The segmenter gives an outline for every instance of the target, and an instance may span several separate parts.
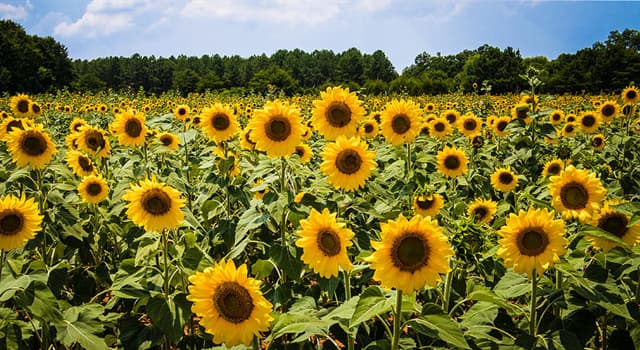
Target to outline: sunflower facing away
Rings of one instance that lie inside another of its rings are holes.
[[[336,188],[348,191],[353,191],[363,187],[366,181],[371,175],[372,170],[378,166],[375,160],[375,152],[368,150],[368,144],[356,137],[348,138],[341,136],[336,141],[325,146],[322,155],[323,162],[320,166],[322,173],[328,177],[328,182]]]
[[[100,176],[90,175],[83,178],[77,189],[78,189],[79,194],[83,201],[90,204],[95,204],[100,202],[106,198],[109,192],[109,188],[105,180]]]
[[[517,187],[518,183],[518,178],[516,174],[509,168],[497,168],[491,176],[491,182],[493,187],[497,190],[503,192],[507,192],[511,191]]]
[[[56,147],[47,133],[43,130],[41,126],[36,126],[23,130],[18,129],[11,132],[7,137],[7,145],[14,162],[20,167],[30,166],[33,169],[43,169],[51,160],[53,156],[57,151]]]
[[[629,86],[624,89],[621,94],[622,99],[625,104],[629,104],[631,105],[640,102],[640,91],[637,87],[633,86]]]
[[[32,199],[18,198],[11,195],[0,198],[0,248],[6,251],[23,246],[28,240],[33,238],[37,232],[41,230],[41,224],[43,216],[39,214],[38,208],[36,202]]]
[[[554,159],[545,163],[542,174],[543,177],[553,176],[555,175],[559,175],[564,168],[564,162],[560,159]]]
[[[261,332],[267,331],[272,320],[271,314],[273,306],[262,294],[260,290],[261,281],[248,277],[248,270],[245,263],[237,268],[232,260],[222,260],[217,264],[189,277],[190,282],[188,300],[193,303],[191,308],[194,313],[201,317],[200,324],[204,327],[206,332],[213,335],[213,341],[218,344],[223,343],[227,346],[234,346],[239,344],[250,345],[255,336],[259,336]]]
[[[146,118],[143,113],[135,111],[131,109],[118,114],[115,118],[110,127],[113,133],[117,135],[119,144],[126,146],[139,146],[144,145],[148,128],[145,126]]]
[[[86,156],[81,152],[73,150],[67,152],[66,159],[67,164],[71,168],[75,175],[81,178],[87,176],[95,174],[96,170],[95,166],[90,158]]]
[[[250,135],[251,139],[255,141],[255,148],[266,152],[268,157],[278,157],[287,156],[294,153],[296,146],[301,143],[304,129],[301,123],[300,113],[298,109],[292,107],[281,101],[268,101],[261,110],[255,111],[253,116],[249,122],[248,127],[251,130]]]
[[[489,224],[492,220],[497,210],[497,203],[492,200],[488,200],[480,198],[477,198],[469,205],[467,211],[467,215],[471,218],[477,223]]]
[[[162,132],[157,135],[157,138],[160,143],[161,144],[165,147],[169,148],[171,150],[177,150],[179,147],[180,142],[178,136],[170,132]]]
[[[339,267],[348,272],[352,269],[352,265],[347,254],[347,248],[351,246],[354,233],[350,230],[342,223],[337,222],[335,213],[331,213],[325,208],[321,213],[313,209],[307,219],[300,220],[301,230],[297,233],[300,237],[294,244],[303,249],[303,253],[301,257],[302,261],[313,269],[316,273],[325,278],[331,278],[339,275]]]
[[[200,125],[210,139],[215,141],[217,143],[228,141],[232,139],[240,129],[240,127],[236,117],[231,108],[223,106],[221,103],[216,103],[212,106],[204,109],[201,114],[202,121]]]
[[[535,209],[531,208],[527,211],[521,210],[517,215],[512,212],[506,220],[506,224],[497,232],[500,237],[499,242],[500,247],[497,252],[498,256],[504,260],[506,267],[511,267],[515,272],[524,273],[531,277],[534,271],[538,276],[547,269],[560,260],[560,256],[564,255],[566,251],[567,241],[564,237],[565,231],[565,225],[563,220],[554,218],[554,212],[546,209]]]
[[[441,195],[437,193],[430,195],[421,195],[414,198],[413,207],[416,214],[426,217],[427,216],[433,217],[438,214],[440,210],[444,205],[444,201]]]
[[[371,263],[371,268],[375,270],[373,278],[378,281],[386,288],[395,288],[409,294],[416,290],[420,290],[426,285],[435,286],[441,279],[440,274],[445,274],[450,271],[448,260],[454,253],[438,223],[429,217],[415,216],[409,221],[401,214],[396,221],[391,220],[381,224],[381,241],[371,241],[371,245],[376,250],[365,260]]]
[[[20,94],[11,97],[9,101],[9,105],[13,113],[17,117],[27,117],[31,116],[30,105],[32,101],[28,95]]]
[[[422,110],[418,104],[410,100],[394,100],[386,104],[384,110],[381,115],[381,123],[380,125],[381,131],[387,142],[393,145],[399,145],[412,142],[416,137],[420,131],[422,125],[420,118]]]
[[[520,103],[511,108],[511,113],[512,119],[516,119],[521,120],[528,124],[532,121],[532,119],[529,115],[530,110],[531,106],[527,103]]]
[[[592,172],[580,169],[576,169],[573,165],[568,165],[559,175],[550,177],[551,182],[548,186],[552,196],[552,204],[556,211],[560,212],[565,219],[572,219],[576,218],[583,222],[589,219],[594,211],[598,209],[605,196],[606,192],[598,178]]]
[[[619,204],[619,202],[605,201],[604,206],[597,211],[591,219],[590,224],[616,236],[626,243],[627,247],[631,249],[640,242],[640,224],[637,224],[629,226],[630,216],[617,210],[612,206]],[[603,238],[588,236],[584,237],[597,249],[601,249],[606,253],[611,249],[620,245],[619,243]]]
[[[130,202],[127,206],[127,215],[135,224],[143,227],[147,231],[161,231],[164,229],[171,229],[181,225],[184,219],[184,215],[181,210],[184,205],[184,200],[180,198],[180,193],[171,187],[161,182],[157,182],[154,176],[153,178],[140,181],[138,185],[131,184],[131,189],[126,191],[122,198],[126,201]]]
[[[78,149],[91,154],[95,154],[99,158],[103,158],[107,156],[111,149],[110,143],[106,131],[90,126],[83,126],[77,138]]]
[[[467,171],[467,166],[468,160],[464,152],[460,149],[456,148],[451,148],[447,146],[442,150],[438,152],[437,157],[437,168],[438,172],[444,176],[451,177],[456,177],[465,174]]]
[[[340,87],[328,87],[325,91],[321,92],[321,99],[313,101],[312,121],[317,131],[327,139],[334,140],[340,136],[352,137],[356,135],[357,126],[363,118],[365,112],[361,105],[362,103],[358,98],[355,92],[350,92],[348,88],[344,89]]]

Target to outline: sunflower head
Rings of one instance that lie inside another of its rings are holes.
[[[173,111],[173,115],[178,119],[182,121],[187,121],[187,120],[190,116],[190,112],[191,110],[189,106],[184,104],[182,104],[176,106]]]
[[[621,94],[622,99],[625,104],[629,104],[631,105],[640,102],[640,91],[637,87],[633,86],[629,86],[624,89]]]
[[[439,139],[444,139],[451,134],[453,129],[448,121],[444,117],[440,117],[434,119],[430,124],[430,135],[431,135]]]
[[[37,232],[41,230],[41,224],[43,217],[39,212],[36,202],[32,199],[25,199],[25,196],[19,198],[9,195],[0,199],[0,249],[7,251],[13,249],[23,246],[28,240],[33,238]]]
[[[266,152],[269,157],[280,157],[289,155],[294,153],[296,146],[301,143],[304,129],[301,123],[300,111],[281,101],[268,101],[261,110],[255,111],[253,116],[249,122],[248,127],[251,131],[250,135],[251,139],[255,141],[255,148]]]
[[[571,137],[575,136],[577,131],[577,127],[575,123],[573,122],[567,122],[563,127],[561,133],[563,137],[571,138]]]
[[[605,138],[603,134],[597,134],[591,137],[591,144],[594,150],[596,151],[600,151],[604,149],[605,143]]]
[[[362,125],[359,130],[359,135],[364,138],[372,138],[378,135],[379,126],[375,119],[371,118]]]
[[[356,135],[357,126],[364,116],[364,110],[361,105],[362,103],[354,92],[350,92],[348,88],[344,89],[340,87],[328,87],[325,91],[321,92],[321,99],[313,101],[312,119],[317,131],[327,139],[334,140],[340,136],[345,136],[350,137]]]
[[[471,218],[477,223],[489,224],[492,220],[497,210],[497,204],[495,201],[478,198],[471,203],[467,209],[467,215]]]
[[[240,129],[240,127],[236,116],[231,108],[227,106],[223,106],[221,103],[217,103],[212,106],[205,108],[202,112],[201,117],[202,121],[201,126],[209,138],[213,140],[217,143],[228,141],[232,139]]]
[[[33,169],[42,169],[50,162],[57,150],[49,135],[39,125],[23,130],[18,129],[8,134],[8,148],[15,163],[20,167],[30,166]]]
[[[604,205],[594,215],[590,221],[590,224],[597,227],[602,230],[611,234],[622,240],[626,244],[627,248],[633,248],[636,244],[640,242],[640,224],[629,225],[631,217],[616,209],[615,206],[622,203],[615,201],[605,201]],[[605,238],[590,236],[584,236],[596,249],[601,249],[606,253],[611,249],[620,245],[619,243]]]
[[[437,163],[438,161],[437,170],[443,175],[449,177],[456,177],[465,174],[467,171],[467,166],[468,160],[464,152],[460,149],[456,148],[451,148],[445,145],[445,148],[437,154]]]
[[[179,147],[180,141],[177,135],[174,134],[170,132],[162,132],[156,135],[159,142],[162,146],[166,147],[171,150],[177,150]]]
[[[295,147],[295,154],[299,157],[302,164],[304,164],[308,163],[311,159],[313,155],[313,153],[310,147],[306,144],[303,143]]]
[[[557,125],[563,122],[565,118],[565,114],[562,110],[558,109],[552,111],[549,115],[549,121],[550,121],[552,125]]]
[[[451,109],[447,109],[441,113],[440,117],[443,118],[452,126],[456,125],[457,122],[460,117],[460,113],[456,110]]]
[[[146,118],[143,113],[142,113],[130,109],[117,115],[110,128],[118,137],[118,142],[124,146],[142,146],[145,142],[148,128],[145,126]]]
[[[603,120],[608,123],[610,122],[618,116],[620,112],[620,108],[617,102],[613,101],[607,101],[601,105],[598,110],[599,113]]]
[[[526,124],[530,123],[532,119],[529,115],[529,114],[531,107],[528,103],[524,102],[526,103],[520,103],[514,106],[511,110],[511,115],[513,119],[521,120],[525,122]]]
[[[387,142],[393,145],[399,145],[412,142],[420,131],[421,123],[420,118],[422,110],[418,104],[410,100],[393,100],[386,104],[385,108],[381,115],[381,131]]]
[[[364,186],[366,181],[371,175],[372,170],[378,166],[375,160],[375,152],[368,150],[368,144],[356,137],[348,138],[341,136],[333,143],[327,145],[322,154],[323,161],[320,167],[321,171],[328,177],[328,182],[338,189],[343,189],[347,191],[354,191]]]
[[[23,94],[19,94],[15,96],[12,96],[9,100],[9,105],[13,113],[17,117],[30,117],[31,113],[30,104],[32,103],[31,98],[27,95]]]
[[[83,127],[82,127],[80,132],[77,136],[77,141],[78,149],[91,154],[95,154],[99,158],[104,158],[110,153],[111,147],[106,131],[88,125]]]
[[[67,164],[71,168],[75,175],[82,178],[83,177],[95,174],[97,170],[92,160],[81,152],[75,150],[71,150],[67,152],[66,159]]]
[[[132,184],[130,189],[126,191],[122,198],[130,203],[127,206],[127,215],[135,224],[143,227],[148,231],[161,231],[165,229],[171,229],[180,226],[184,219],[184,215],[181,210],[184,205],[184,200],[180,198],[180,193],[171,187],[161,182],[157,182],[154,176],[153,178],[140,181],[138,185]]]
[[[605,196],[606,192],[600,181],[593,173],[586,170],[577,169],[572,165],[568,165],[559,175],[550,177],[551,183],[548,185],[552,195],[552,204],[555,209],[562,214],[565,219],[572,219],[576,218],[583,222],[589,219],[594,211],[598,209]]]
[[[508,192],[516,188],[518,184],[518,178],[516,174],[509,168],[497,168],[491,176],[491,182],[493,187],[497,190],[503,192]]]
[[[559,175],[564,168],[564,162],[560,159],[554,159],[545,163],[542,174],[543,178],[544,177]]]
[[[590,133],[595,132],[599,127],[601,123],[601,118],[599,114],[592,111],[586,111],[581,113],[579,120],[579,125],[581,129],[585,132]]]
[[[83,201],[89,204],[95,204],[100,202],[106,198],[109,192],[109,188],[105,180],[100,176],[92,175],[84,177],[78,187],[78,191]]]
[[[444,201],[442,195],[435,193],[431,195],[420,195],[414,198],[413,207],[417,215],[435,217],[444,205]]]
[[[457,125],[458,130],[464,135],[468,137],[473,137],[481,133],[482,127],[482,120],[476,116],[472,113],[465,114],[458,120]]]

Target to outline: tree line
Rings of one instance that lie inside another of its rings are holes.
[[[541,71],[542,91],[552,93],[596,93],[618,91],[640,76],[640,32],[636,30],[612,31],[605,42],[598,42],[573,54],[565,53],[552,60],[542,56],[523,58],[518,50],[510,47],[502,49],[488,45],[450,55],[422,53],[416,57],[414,63],[399,74],[383,51],[379,50],[369,54],[353,48],[337,53],[330,50],[316,50],[310,53],[298,49],[278,51],[271,55],[254,55],[246,58],[238,56],[205,55],[198,57],[182,55],[167,57],[143,56],[136,54],[129,57],[107,57],[88,60],[69,58],[65,47],[50,37],[43,38],[27,34],[21,26],[9,20],[0,20],[0,91],[8,93],[35,93],[67,89],[75,91],[95,91],[108,88],[116,90],[143,90],[148,93],[160,94],[169,91],[182,93],[227,90],[239,93],[265,93],[274,88],[287,94],[314,93],[327,86],[339,84],[371,94],[401,92],[413,95],[445,93],[455,91],[468,92],[483,87],[496,95],[526,89],[526,82],[520,77],[530,65]]]

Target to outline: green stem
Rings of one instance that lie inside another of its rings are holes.
[[[451,294],[451,289],[453,280],[453,276],[455,272],[455,266],[454,264],[454,268],[446,274],[444,286],[443,303],[443,305],[442,305],[444,313],[449,313],[449,309]]]
[[[640,304],[640,265],[637,270],[638,275],[636,288],[635,295],[635,300],[636,304]]]
[[[36,191],[38,195],[38,209],[40,214],[44,216],[45,202],[46,198],[43,189],[43,177],[42,170],[36,170]],[[45,228],[46,220],[43,220],[41,226],[41,231],[43,235],[42,245],[43,255],[43,261],[45,266],[49,266],[48,261],[48,253],[47,234]]]
[[[411,179],[412,159],[412,152],[411,143],[407,143],[406,146],[406,160],[405,164],[406,166],[405,173],[405,177],[407,181],[407,184],[410,186],[409,191],[409,196],[408,209],[410,212],[412,207],[413,201],[413,188],[411,187],[412,183],[410,180]]]
[[[286,186],[286,162],[285,158],[282,158],[281,161],[280,187],[281,193],[288,201],[288,194]],[[280,227],[281,241],[283,247],[287,246],[286,245],[286,212],[287,208],[285,207],[283,210]]]
[[[2,280],[2,273],[4,268],[5,262],[6,257],[7,259],[7,255],[4,250],[4,249],[0,249],[0,283]]]
[[[557,269],[555,271],[555,289],[562,292],[562,283],[563,277],[562,272]],[[556,304],[555,306],[554,304],[554,313],[557,317],[561,317],[561,310],[560,306]]]
[[[186,193],[187,199],[187,206],[190,212],[192,211],[192,207],[190,190],[191,186],[190,170],[189,161],[190,157],[189,150],[189,146],[186,137],[187,128],[187,124],[185,122],[183,132],[183,142],[185,149],[184,168],[186,172],[186,179],[188,186]]]
[[[602,327],[602,349],[608,349],[608,343],[607,334],[608,322],[607,315],[606,312],[603,316]]]
[[[537,307],[537,284],[538,280],[537,275],[535,268],[532,273],[531,288],[530,314],[530,336],[536,337],[537,330],[536,327],[536,321],[537,315],[536,311]]]
[[[164,263],[163,269],[164,275],[163,291],[168,301],[169,296],[170,280],[169,274],[168,251],[168,230],[164,228],[161,234],[162,236],[162,244]]]
[[[401,318],[402,308],[402,291],[397,289],[396,300],[396,306],[394,310],[393,338],[392,339],[391,350],[397,350],[398,348],[400,333]]]
[[[343,271],[344,278],[345,292],[345,302],[349,301],[351,298],[350,271]],[[355,340],[353,336],[352,335],[350,330],[347,331],[348,341],[348,350],[354,350],[355,344]]]
[[[150,174],[148,158],[148,149],[146,141],[144,142],[142,149],[143,147],[144,166],[144,168],[146,175],[147,178],[150,178]]]

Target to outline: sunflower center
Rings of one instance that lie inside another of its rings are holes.
[[[411,122],[409,118],[406,114],[401,113],[394,116],[391,123],[392,130],[397,134],[403,134],[407,132],[411,127]]]
[[[566,125],[565,130],[567,133],[571,133],[575,130],[574,129],[573,125],[569,125],[571,124],[567,125]]]
[[[583,209],[585,208],[588,202],[589,198],[589,194],[586,188],[582,184],[575,182],[570,182],[561,188],[560,198],[564,206],[570,210]]]
[[[21,113],[27,113],[29,110],[29,101],[23,99],[23,100],[18,101],[17,106],[16,104],[17,110]]]
[[[606,117],[611,117],[614,115],[615,111],[615,107],[610,105],[604,105],[601,110],[601,114]]]
[[[37,104],[33,104],[31,107],[33,112],[36,114],[39,114],[41,111],[41,109],[39,105]]]
[[[299,157],[303,157],[305,154],[306,153],[304,147],[298,146],[296,146],[295,151],[295,152]]]
[[[597,147],[601,146],[603,143],[603,139],[599,137],[596,137],[592,139],[592,146]]]
[[[335,161],[335,165],[338,170],[344,174],[350,175],[358,172],[361,167],[363,161],[359,153],[352,149],[347,149],[340,152],[337,156]]]
[[[637,96],[637,94],[635,90],[628,90],[626,94],[627,99],[632,100],[634,100]]]
[[[219,131],[223,131],[227,129],[230,125],[229,115],[228,117],[225,113],[217,113],[219,114],[215,114],[212,118],[212,123],[211,123],[214,128]]]
[[[444,163],[445,167],[450,170],[454,170],[459,168],[461,164],[460,159],[455,155],[450,155],[445,158]]]
[[[192,124],[197,125],[199,125],[201,121],[200,117],[198,116],[197,116],[193,118],[192,123]]]
[[[124,129],[127,135],[131,137],[137,137],[141,134],[142,130],[142,126],[139,120],[135,119],[129,119],[125,124],[125,125]]]
[[[79,158],[78,156],[78,164],[81,168],[83,171],[88,172],[92,171],[94,168],[93,169],[93,165],[91,162],[88,158],[84,156],[80,156]]]
[[[445,117],[449,124],[454,124],[456,122],[457,118],[456,114],[450,113],[445,116]]]
[[[22,140],[21,144],[21,148],[24,152],[30,156],[38,156],[44,153],[47,149],[47,143],[43,136],[38,133],[33,133],[29,132]]]
[[[365,124],[364,129],[365,133],[369,134],[370,132],[371,134],[374,130],[374,129],[373,125],[369,124]]]
[[[585,115],[581,120],[583,126],[589,127],[593,126],[595,123],[595,118],[594,116],[589,114],[590,115]]]
[[[327,120],[330,125],[334,127],[339,128],[343,127],[348,124],[351,120],[351,111],[348,105],[341,101],[333,101],[328,107],[325,114]]]
[[[463,126],[465,130],[469,131],[473,131],[477,127],[477,123],[475,120],[471,119],[468,119],[464,121]]]
[[[473,215],[476,221],[480,221],[484,219],[487,216],[488,212],[487,208],[483,207],[479,207],[474,209]]]
[[[625,214],[614,212],[605,215],[598,220],[598,227],[603,230],[613,234],[621,239],[627,233],[628,227],[627,229],[628,220]]]
[[[560,114],[556,114],[558,113],[552,115],[552,120],[557,122],[558,121],[562,120],[561,119],[561,118]]]
[[[100,149],[104,148],[106,144],[103,136],[100,132],[96,131],[90,131],[86,136],[86,143],[89,148],[93,151],[97,151],[100,147]]]
[[[0,236],[12,236],[18,233],[22,229],[23,225],[23,216],[19,211],[9,209],[4,211],[0,212]]]
[[[236,282],[230,282],[228,281],[221,284],[216,290],[213,297],[213,300],[220,317],[229,322],[238,324],[249,319],[254,308],[253,300],[247,289]]]
[[[184,116],[186,113],[186,109],[184,108],[180,108],[178,109],[178,113],[180,116]]]
[[[430,197],[425,196],[421,196],[416,199],[416,203],[418,207],[422,210],[426,210],[432,207],[434,203],[434,199],[431,195]]]
[[[537,256],[544,252],[549,243],[549,239],[547,234],[540,228],[528,228],[526,232],[521,232],[518,236],[517,244],[521,254],[529,256]]]
[[[164,135],[160,137],[160,139],[161,143],[165,146],[168,146],[172,144],[173,142],[173,140],[171,136],[167,135]]]
[[[287,139],[291,134],[291,126],[290,121],[286,118],[282,116],[278,115],[271,118],[264,126],[265,132],[267,137],[272,141],[281,142]]]
[[[102,187],[100,184],[96,183],[92,183],[87,186],[87,193],[91,195],[91,196],[95,196],[99,195],[102,191]]]
[[[7,124],[6,129],[7,133],[11,132],[13,129],[17,129],[24,130],[24,128],[22,122],[19,120],[12,120]]]
[[[317,236],[317,245],[319,249],[325,256],[330,257],[334,256],[339,254],[341,250],[341,243],[340,238],[334,230],[328,229],[323,229]]]
[[[437,122],[439,123],[435,123],[433,127],[438,132],[443,132],[445,129],[445,125],[441,122]]]
[[[555,164],[551,164],[548,169],[548,173],[549,173],[553,175],[558,175],[562,169],[560,165],[553,163]]]
[[[412,232],[406,232],[394,241],[391,250],[391,256],[392,262],[396,267],[402,271],[407,271],[412,273],[418,270],[427,264],[430,254],[430,247],[427,241],[420,233]]]
[[[521,108],[517,110],[517,118],[520,119],[526,119],[527,117],[528,109],[526,108]]]
[[[73,130],[77,133],[84,124],[82,123],[77,123],[73,125]]]
[[[501,132],[503,132],[506,128],[508,124],[508,122],[506,121],[499,121],[496,127]]]
[[[168,194],[160,189],[155,188],[146,192],[143,197],[142,201],[142,205],[146,212],[156,216],[162,215],[168,212],[171,208],[171,199]]]
[[[499,174],[498,178],[500,183],[503,184],[507,185],[512,183],[514,179],[513,175],[511,173],[505,172],[503,172]]]

